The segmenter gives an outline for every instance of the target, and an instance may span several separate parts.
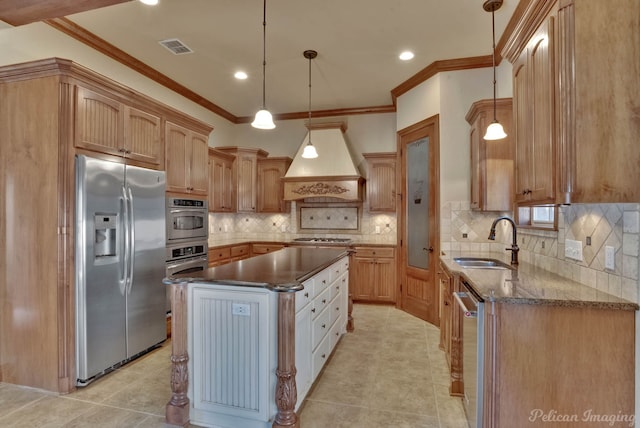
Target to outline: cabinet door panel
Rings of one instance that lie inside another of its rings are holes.
[[[161,133],[161,121],[159,117],[128,106],[125,110],[125,145],[127,152],[126,157],[159,166],[164,170],[164,148],[162,144]]]
[[[186,192],[188,185],[188,177],[190,166],[187,156],[188,136],[188,131],[184,128],[168,123],[166,125],[166,135],[165,139],[166,149],[166,175],[167,191]]]
[[[123,131],[123,105],[117,101],[82,87],[77,87],[76,100],[76,131],[75,146],[104,153],[122,156],[124,152]]]
[[[395,302],[396,298],[396,271],[394,259],[376,259],[374,266],[376,277],[376,300],[382,301]]]
[[[528,199],[527,189],[530,187],[529,180],[529,160],[531,157],[531,145],[528,141],[529,135],[530,118],[529,107],[530,109],[527,59],[528,53],[525,49],[521,56],[513,65],[513,102],[514,117],[513,130],[516,143],[515,182],[515,189],[514,202],[521,202]]]
[[[236,176],[238,180],[237,187],[237,212],[255,212],[256,208],[256,193],[255,191],[257,179],[256,162],[256,158],[253,156],[240,155],[236,161],[237,172]]]
[[[535,42],[530,48],[529,64],[531,91],[531,119],[535,125],[531,130],[532,136],[531,140],[532,151],[530,175],[531,195],[530,199],[536,201],[542,201],[546,199],[552,199],[554,195],[554,166],[555,162],[554,149],[555,145],[554,130],[554,83],[553,28],[554,18],[550,17],[541,27],[534,37]]]
[[[208,138],[203,135],[193,133],[190,137],[190,156],[189,183],[190,191],[195,194],[203,195],[207,195],[208,191],[208,179],[207,175],[208,167]]]
[[[355,300],[371,300],[374,296],[374,279],[373,259],[354,257],[352,269],[353,281],[350,282],[353,298]]]

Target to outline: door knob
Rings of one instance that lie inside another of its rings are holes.
[[[428,247],[430,248],[423,248],[423,251],[427,252],[425,251],[427,251],[431,253],[434,251],[433,247]]]

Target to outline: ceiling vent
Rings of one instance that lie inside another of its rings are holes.
[[[194,51],[178,39],[168,39],[158,42],[173,53],[177,55],[193,53]]]

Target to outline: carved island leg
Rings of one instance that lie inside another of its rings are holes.
[[[189,400],[187,396],[188,382],[188,368],[187,364],[189,359],[187,348],[187,292],[188,286],[186,282],[171,285],[172,301],[172,310],[171,331],[172,329],[171,382],[172,396],[166,407],[166,422],[173,425],[186,426],[189,421]]]
[[[278,298],[278,366],[276,371],[277,379],[275,399],[276,405],[278,410],[272,428],[288,427],[295,428],[299,428],[300,425],[298,417],[294,410],[297,399],[297,390],[295,378],[296,374],[295,361],[295,293],[291,292],[280,292]]]
[[[352,316],[353,304],[352,294],[350,293],[349,292],[348,299],[348,315],[347,324],[346,328],[347,332],[353,332],[355,327],[354,325],[354,321]]]

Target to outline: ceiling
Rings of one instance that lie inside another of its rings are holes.
[[[318,57],[312,60],[312,110],[362,109],[393,105],[391,91],[436,61],[491,55],[491,14],[482,9],[483,0],[271,0],[267,2],[266,49],[266,106],[274,114],[307,112],[309,99],[309,61],[303,57],[303,50],[318,50]],[[263,0],[161,0],[157,6],[147,6],[137,1],[127,1],[66,16],[69,20],[216,106],[231,120],[246,121],[262,106],[262,38]],[[518,0],[505,0],[502,8],[495,12],[496,40],[500,38],[516,8]],[[187,55],[175,55],[160,45],[159,41],[176,37],[195,52]],[[398,60],[398,54],[404,50],[414,51],[415,59],[405,62]],[[239,70],[245,71],[249,77],[242,82],[232,75]],[[5,20],[0,9],[0,19]]]

